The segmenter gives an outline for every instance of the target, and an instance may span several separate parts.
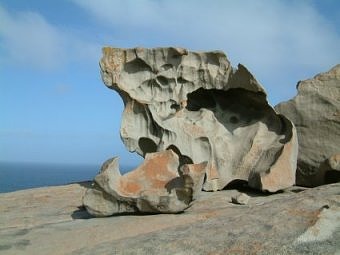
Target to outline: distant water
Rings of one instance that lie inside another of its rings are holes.
[[[60,164],[32,163],[18,163],[0,162],[0,193],[32,188],[67,184],[69,183],[90,180],[92,180],[99,171],[101,165],[82,165]],[[135,167],[121,167],[121,172],[123,173],[134,168]]]

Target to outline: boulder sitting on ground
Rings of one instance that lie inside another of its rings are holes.
[[[237,194],[231,197],[231,202],[235,204],[246,205],[248,204],[250,198],[247,194],[243,193],[237,193]]]
[[[137,212],[152,213],[175,213],[180,212],[187,208],[192,200],[196,198],[202,187],[205,173],[206,163],[196,164],[185,164],[179,168],[179,157],[171,150],[165,150],[167,151],[147,154],[144,162],[136,169],[124,175],[120,174],[118,162],[118,158],[114,158],[107,161],[103,164],[101,171],[96,177],[92,187],[88,189],[83,199],[84,205],[89,213],[98,217],[109,216],[117,214]]]
[[[182,48],[161,48],[147,49],[143,48],[125,49],[107,47],[103,49],[103,57],[100,62],[102,78],[106,86],[117,91],[123,99],[125,106],[121,127],[121,137],[128,150],[144,156],[148,153],[171,149],[181,156],[180,164],[207,161],[206,178],[203,189],[209,191],[221,190],[229,183],[235,180],[246,180],[252,188],[273,192],[295,184],[295,176],[297,152],[297,139],[294,126],[285,116],[276,113],[267,101],[265,91],[248,70],[241,65],[234,69],[223,52],[218,51],[208,52],[192,52]]]
[[[286,116],[295,124],[297,131],[299,143],[299,150],[296,183],[303,186],[312,187],[332,182],[340,181],[339,163],[338,164],[338,170],[335,162],[339,162],[340,147],[340,65],[337,65],[327,72],[316,75],[314,78],[302,81],[297,84],[298,93],[296,97],[286,102],[278,104],[275,109]]]

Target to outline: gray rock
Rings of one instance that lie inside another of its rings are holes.
[[[299,151],[296,184],[311,187],[320,185],[329,182],[340,181],[340,174],[335,172],[326,173],[329,171],[338,171],[332,168],[332,159],[330,159],[333,155],[340,154],[340,65],[337,65],[327,72],[316,75],[314,78],[302,81],[297,84],[298,93],[296,97],[286,102],[278,104],[275,109],[286,116],[295,124],[297,131],[299,143]],[[330,174],[334,177],[329,178]]]
[[[339,171],[340,171],[340,153],[338,154],[336,154],[328,158],[327,163],[328,166],[330,170]]]
[[[327,159],[325,163],[321,166],[324,168],[320,171],[325,173],[324,180],[325,183],[328,184],[336,182],[340,182],[340,154],[335,154]]]
[[[103,190],[97,183],[93,183],[91,187],[86,192],[83,198],[83,204],[89,213],[94,216],[99,217],[103,217],[110,216],[116,214],[127,213],[138,212],[137,208],[132,204],[127,203],[123,201],[117,200],[114,196],[110,195]]]
[[[330,169],[336,171],[340,171],[340,153],[338,154],[336,154],[328,158],[327,163]]]
[[[103,57],[100,62],[102,78],[106,85],[120,94],[125,105],[121,126],[121,137],[128,150],[144,156],[148,153],[170,149],[176,151],[182,163],[193,163],[208,162],[204,190],[213,191],[220,190],[234,180],[247,180],[252,187],[273,192],[293,185],[295,181],[297,150],[297,139],[294,126],[287,118],[276,113],[272,107],[268,104],[264,90],[249,71],[240,64],[237,69],[232,68],[225,54],[219,51],[195,53],[181,48],[162,48],[148,49],[142,48],[128,49],[110,48],[103,48]]]
[[[117,157],[109,160],[104,163],[99,174],[95,177],[95,181],[91,188],[88,189],[83,199],[83,203],[88,212],[92,215],[98,217],[109,216],[117,214],[138,212],[149,213],[178,213],[189,207],[192,200],[196,198],[201,190],[205,173],[206,162],[198,164],[185,164],[180,167],[179,157],[171,150],[167,150],[163,152],[150,153],[146,155],[145,160],[138,168],[124,175],[120,174],[118,161]]]
[[[0,254],[4,255],[89,254],[165,254],[270,254],[312,254],[333,255],[340,251],[340,199],[339,195],[340,183],[322,186],[302,191],[276,193],[269,196],[259,193],[247,193],[251,198],[247,206],[238,206],[228,202],[236,190],[225,190],[218,192],[202,192],[194,204],[183,213],[179,214],[135,215],[100,218],[91,218],[82,206],[82,199],[90,183],[81,183],[69,185],[34,189],[0,194]]]
[[[247,205],[249,201],[250,198],[251,197],[244,193],[237,193],[237,194],[231,197],[231,199],[232,203],[237,204],[243,205]]]

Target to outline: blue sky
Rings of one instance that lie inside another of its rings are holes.
[[[102,46],[107,45],[118,47],[137,47],[181,46],[194,50],[223,50],[235,66],[239,63],[245,64],[267,90],[269,102],[273,105],[293,97],[296,93],[295,87],[297,82],[329,69],[340,61],[340,0],[308,1],[264,1],[242,0],[238,1],[162,0],[60,0],[56,1],[34,0],[0,0],[0,161],[33,162],[50,162],[99,164],[110,157],[120,155],[122,165],[134,165],[141,161],[140,157],[126,151],[120,139],[119,132],[120,121],[123,105],[119,95],[105,87],[101,80],[98,65]]]

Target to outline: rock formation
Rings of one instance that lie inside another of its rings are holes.
[[[205,174],[206,162],[199,164],[183,164],[178,171],[179,165],[179,157],[171,149],[167,151],[147,154],[143,163],[136,169],[122,176],[119,171],[118,158],[114,158],[109,160],[104,163],[99,174],[95,177],[95,181],[90,189],[88,189],[84,197],[84,205],[89,213],[95,216],[108,216],[116,214],[135,212],[158,213],[175,213],[180,212],[187,208],[191,202],[201,190]]]
[[[297,88],[298,92],[297,96],[287,102],[281,103],[274,108],[286,116],[295,124],[297,131],[299,143],[299,151],[296,184],[311,187],[331,182],[340,181],[340,121],[340,65],[337,65],[327,72],[316,75],[314,78],[302,81],[297,84]]]
[[[208,162],[206,169],[206,178],[203,188],[208,191],[221,189],[234,180],[246,180],[252,187],[273,192],[294,185],[295,179],[297,148],[297,139],[294,126],[285,116],[276,113],[267,102],[264,90],[249,71],[241,65],[234,69],[223,52],[218,51],[197,53],[180,48],[162,48],[148,49],[142,48],[128,49],[110,48],[103,48],[103,57],[100,62],[102,78],[106,86],[117,91],[123,99],[125,106],[121,126],[121,137],[128,150],[145,156],[149,153],[165,151],[170,148],[180,156],[180,164]]]

